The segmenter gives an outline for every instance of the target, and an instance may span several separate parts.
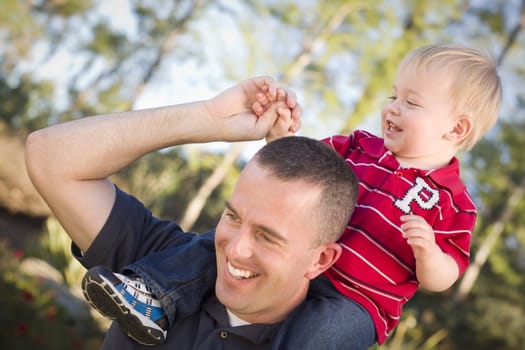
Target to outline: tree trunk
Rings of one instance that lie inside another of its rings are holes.
[[[510,191],[511,195],[508,200],[506,206],[496,221],[490,226],[488,235],[487,236],[476,253],[473,263],[467,268],[454,296],[454,302],[460,302],[466,298],[473,288],[482,268],[488,259],[491,251],[498,239],[504,231],[505,223],[509,221],[516,212],[518,205],[525,195],[525,177],[519,186]]]
[[[489,233],[476,254],[473,263],[467,268],[454,296],[454,302],[460,302],[466,298],[471,291],[480,273],[483,266],[487,261],[491,251],[497,240],[504,231],[504,225],[514,214],[517,206],[525,193],[525,180],[524,178],[519,187],[513,190],[505,208],[502,212],[499,219],[491,226]],[[514,44],[520,31],[522,30],[525,20],[525,0],[522,0],[520,10],[521,14],[513,30],[511,30],[505,46],[497,59],[498,66],[501,65],[508,51]]]
[[[242,151],[244,143],[235,143],[224,156],[221,162],[214,170],[187,206],[183,217],[180,221],[180,225],[186,230],[190,231],[198,218],[207,200],[210,196],[214,189],[218,187],[223,181],[231,166],[235,163]]]

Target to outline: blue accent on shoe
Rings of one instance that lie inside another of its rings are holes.
[[[124,283],[123,283],[115,287],[121,296],[137,311],[145,317],[149,318],[153,321],[157,321],[159,319],[164,316],[164,312],[161,307],[154,306],[150,304],[145,303],[141,301],[136,297],[129,293],[125,287]]]
[[[106,267],[102,266],[97,266],[88,270],[82,281],[82,288],[84,296],[90,305],[100,313],[106,317],[118,322],[125,333],[137,342],[144,345],[161,345],[166,341],[168,323],[165,315],[161,314],[159,319],[159,312],[162,313],[162,308],[149,304],[154,302],[153,295],[135,288],[130,285],[126,285],[123,280]],[[126,289],[126,286],[133,289],[137,292],[137,297],[133,297]],[[147,304],[137,299],[137,298],[146,299]],[[126,297],[121,294],[122,291],[130,296]],[[138,305],[138,309],[134,308]],[[148,313],[151,313],[148,318]]]

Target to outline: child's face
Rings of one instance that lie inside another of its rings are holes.
[[[445,69],[415,69],[411,67],[405,67],[399,71],[394,84],[391,101],[384,106],[382,113],[382,135],[385,141],[385,146],[392,152],[403,166],[429,169],[447,165],[456,150],[456,146],[446,139],[445,135],[454,128],[454,121],[452,101],[449,95],[450,78],[448,78]]]

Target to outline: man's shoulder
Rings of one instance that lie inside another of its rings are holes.
[[[132,263],[149,254],[183,244],[193,239],[195,234],[184,232],[176,222],[171,220],[164,220],[156,217],[135,197],[117,188],[116,198],[112,209],[104,225],[88,250],[81,256],[75,256],[87,268],[98,265],[105,265],[118,272],[123,267]]]

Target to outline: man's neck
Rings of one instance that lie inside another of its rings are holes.
[[[250,324],[249,322],[242,319],[237,316],[228,309],[226,307],[226,309],[228,316],[230,325],[233,327],[248,325]]]

